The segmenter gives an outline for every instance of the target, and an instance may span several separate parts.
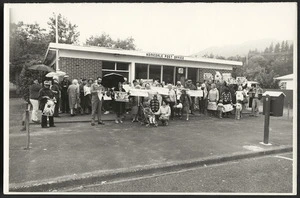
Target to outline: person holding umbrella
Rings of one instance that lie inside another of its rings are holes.
[[[102,79],[101,77],[97,77],[97,82],[91,85],[90,91],[92,96],[92,118],[91,125],[94,126],[95,124],[95,119],[96,113],[97,111],[98,124],[100,124],[104,125],[103,121],[101,119],[101,114],[102,106],[103,96],[105,92],[105,88],[102,86],[101,81],[102,83]]]
[[[53,92],[52,91],[50,88],[50,82],[48,81],[44,81],[44,86],[39,92],[38,101],[39,99],[39,111],[40,109],[43,113],[42,117],[41,126],[43,128],[48,128],[47,123],[47,114],[46,116],[44,110],[46,105],[49,100],[53,100],[55,101]],[[49,119],[49,123],[50,127],[55,127],[54,122],[54,120],[53,115],[48,114]]]

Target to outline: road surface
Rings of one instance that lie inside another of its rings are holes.
[[[82,186],[78,188],[70,189],[67,191],[74,192],[177,192],[218,193],[292,193],[292,168],[293,166],[292,153],[284,153],[286,154],[281,154],[241,160],[190,169],[156,175],[144,176],[137,178],[132,178],[115,181],[103,181],[99,184],[86,186]]]

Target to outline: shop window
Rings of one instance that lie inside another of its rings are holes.
[[[147,71],[148,65],[144,64],[135,64],[135,79],[147,79]]]
[[[197,81],[197,76],[198,68],[188,68],[188,79],[192,80],[192,83],[195,85]]]
[[[102,64],[102,69],[113,70],[115,70],[115,62],[113,62],[103,61]]]
[[[149,79],[153,79],[154,80],[158,79],[160,82],[161,74],[161,66],[155,65],[150,65],[149,72]]]
[[[173,83],[174,79],[173,80],[174,72],[174,67],[170,66],[163,66],[163,80],[165,83],[166,84],[170,83],[173,84],[174,82]]]
[[[123,70],[128,71],[128,63],[117,63],[117,70]]]

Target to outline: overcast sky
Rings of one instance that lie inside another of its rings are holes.
[[[135,43],[138,49],[145,51],[167,53],[172,53],[180,55],[189,55],[197,52],[212,46],[221,46],[231,44],[239,44],[251,40],[264,39],[268,38],[282,40],[295,40],[296,36],[296,3],[258,3],[254,4],[228,3],[223,4],[219,3],[163,3],[148,4],[144,3],[136,4],[105,4],[101,3],[93,4],[85,3],[77,4],[8,4],[11,8],[11,19],[13,22],[22,21],[26,23],[39,23],[41,27],[47,28],[47,22],[53,12],[60,13],[73,23],[78,25],[78,29],[80,33],[80,42],[83,43],[88,37],[106,32],[114,39],[120,38],[124,39],[131,36],[135,39]]]

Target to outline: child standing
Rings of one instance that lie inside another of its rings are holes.
[[[182,93],[180,97],[180,101],[182,104],[182,114],[185,113],[186,113],[187,117],[186,116],[186,120],[189,120],[189,110],[192,103],[191,98],[188,94],[187,94],[185,89],[184,89],[181,91]]]

